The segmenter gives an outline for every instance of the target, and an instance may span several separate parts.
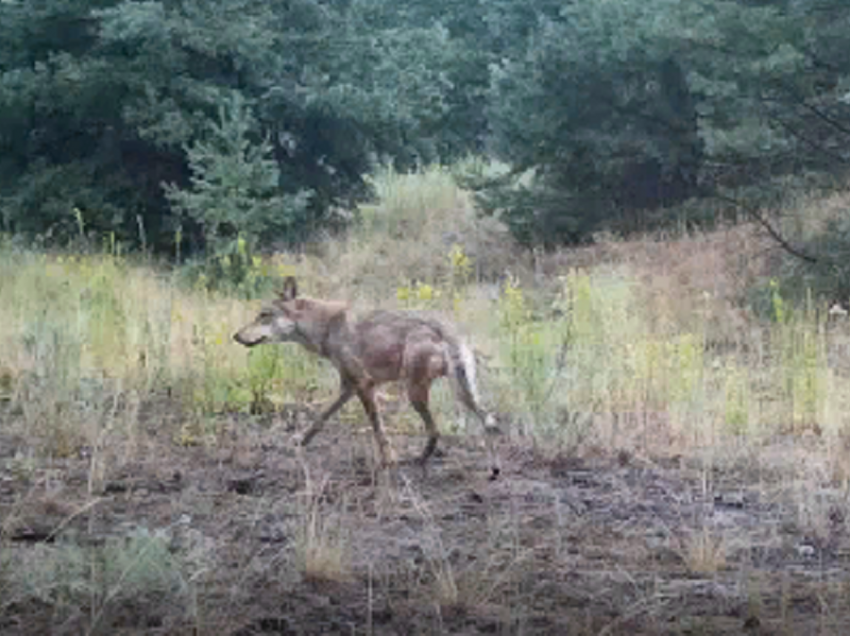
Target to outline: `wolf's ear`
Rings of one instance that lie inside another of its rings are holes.
[[[287,301],[295,299],[297,296],[297,283],[295,277],[289,275],[284,281],[281,291],[279,292],[279,296],[282,300]]]

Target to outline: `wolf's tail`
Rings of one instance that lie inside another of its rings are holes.
[[[476,364],[474,354],[468,346],[459,340],[449,339],[448,343],[452,382],[457,398],[464,406],[478,417],[487,431],[495,428],[495,418],[481,407],[476,382]]]
[[[493,443],[492,434],[499,432],[494,417],[480,406],[476,384],[476,368],[474,354],[466,344],[452,338],[447,339],[450,362],[452,383],[458,400],[478,418],[483,426],[486,447],[491,466],[491,479],[497,478],[501,472],[501,464]]]

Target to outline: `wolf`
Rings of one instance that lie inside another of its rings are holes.
[[[354,396],[358,397],[369,419],[384,467],[394,465],[397,460],[386,434],[376,399],[376,389],[382,384],[395,381],[404,381],[410,402],[424,423],[428,440],[418,461],[424,467],[438,445],[439,431],[429,407],[429,392],[432,382],[442,377],[451,378],[456,397],[480,422],[483,427],[490,461],[491,479],[498,477],[500,468],[492,443],[492,434],[498,432],[494,418],[479,405],[474,355],[468,346],[462,342],[448,323],[412,312],[377,310],[354,322],[349,313],[350,305],[345,301],[325,300],[299,296],[296,278],[290,276],[285,279],[278,298],[260,311],[256,319],[234,334],[234,341],[250,348],[261,344],[293,342],[330,361],[339,372],[341,385],[339,396],[297,440],[304,447],[322,430],[326,422]]]

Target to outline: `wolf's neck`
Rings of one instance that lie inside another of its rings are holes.
[[[333,316],[327,323],[323,333],[317,345],[317,352],[326,358],[333,359],[340,346],[352,341],[352,331],[347,318],[347,313],[344,311],[338,314]]]

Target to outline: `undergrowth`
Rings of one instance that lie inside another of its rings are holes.
[[[828,325],[814,301],[794,307],[778,281],[769,284],[769,316],[759,321],[741,304],[747,290],[730,291],[712,239],[685,235],[644,243],[643,252],[608,238],[596,251],[610,253],[603,263],[563,264],[555,256],[525,262],[510,245],[493,254],[481,253],[487,236],[501,236],[491,225],[478,225],[469,198],[444,171],[435,168],[416,177],[385,173],[375,180],[381,201],[362,209],[363,225],[347,238],[298,254],[255,255],[242,240],[194,275],[133,262],[107,242],[103,253],[86,255],[30,252],[5,245],[0,252],[0,340],[4,351],[0,387],[7,408],[49,455],[69,455],[83,445],[95,445],[105,430],[132,429],[128,404],[168,393],[198,419],[226,411],[271,411],[284,402],[326,400],[335,389],[334,375],[327,365],[296,347],[262,347],[248,351],[231,342],[231,334],[251,317],[285,275],[298,275],[307,294],[348,298],[361,310],[374,305],[438,312],[460,323],[481,354],[484,394],[518,434],[574,445],[583,443],[700,446],[728,436],[758,437],[782,431],[816,430],[837,433],[846,429],[839,369],[830,363],[830,351],[848,336],[844,324]],[[456,414],[447,390],[435,395],[441,422],[452,429]],[[185,444],[201,441],[203,428],[187,434],[185,426],[171,435]],[[660,265],[639,255],[666,250],[668,261]],[[500,279],[491,279],[493,263],[500,263]]]

